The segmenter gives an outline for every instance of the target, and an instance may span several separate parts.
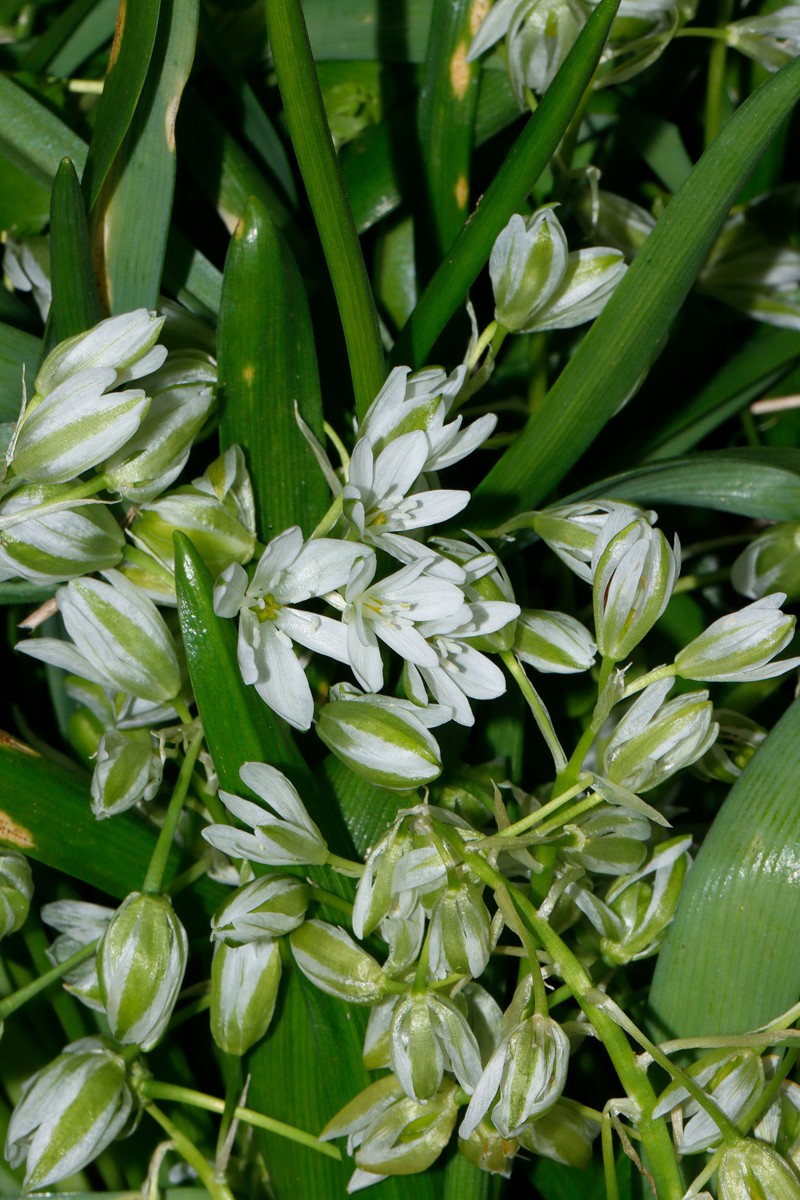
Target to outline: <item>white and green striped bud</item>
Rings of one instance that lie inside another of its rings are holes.
[[[542,208],[526,220],[515,213],[495,241],[491,253],[489,267],[495,302],[494,316],[498,323],[511,332],[527,332],[536,313],[544,307],[558,287],[565,272],[568,255],[567,239],[553,208]]]
[[[777,591],[785,593],[789,601],[800,599],[800,522],[787,522],[772,526],[756,536],[734,563],[731,572],[731,582],[740,593],[751,599],[758,599]]]
[[[453,1002],[432,992],[421,993],[410,992],[399,1000],[393,1012],[389,1037],[392,1068],[406,1095],[418,1101],[427,1101],[439,1090],[445,1070],[452,1071],[465,1091],[471,1094],[481,1073],[481,1059],[477,1042],[463,1014]]]
[[[695,772],[705,778],[731,784],[735,782],[766,737],[767,730],[745,715],[728,709],[714,709],[714,717],[719,729],[716,741],[694,765]]]
[[[137,546],[151,554],[172,571],[174,564],[174,532],[179,531],[188,535],[214,577],[233,562],[245,564],[253,557],[256,543],[254,530],[245,526],[231,506],[211,496],[206,495],[189,486],[170,493],[144,506],[134,520],[130,532]]]
[[[682,694],[663,703],[674,682],[671,678],[655,682],[645,688],[617,725],[603,752],[603,774],[613,783],[618,784],[635,793],[647,792],[705,754],[716,738],[719,726],[713,721],[713,708],[706,690]]]
[[[29,863],[25,856],[14,850],[0,849],[0,940],[20,929],[28,916],[33,890],[33,881]]]
[[[111,728],[104,734],[98,746],[96,763],[91,784],[92,810],[98,819],[109,817],[128,810],[140,801],[147,802],[153,799],[160,787],[163,771],[163,762],[148,731],[125,732]]]
[[[147,380],[150,405],[137,433],[119,451],[104,462],[101,468],[107,488],[135,503],[147,502],[166,489],[179,475],[186,463],[193,443],[207,418],[213,402],[213,389],[216,382],[216,370],[209,356],[199,351],[186,350],[173,353],[162,368]]]
[[[646,517],[638,517],[626,524],[626,514],[620,514],[608,520],[596,542],[592,556],[595,630],[598,649],[602,656],[616,662],[625,659],[642,640],[662,614],[670,598],[680,567],[680,552],[677,537],[671,549],[662,531],[651,526]]]
[[[482,897],[482,888],[465,879],[451,883],[436,899],[430,915],[429,938],[429,965],[432,978],[441,979],[450,974],[471,975],[474,979],[482,975],[489,960],[492,941],[492,927],[490,915]]]
[[[64,900],[45,905],[41,911],[42,920],[60,932],[45,953],[53,965],[61,965],[83,948],[101,939],[116,911],[108,907],[80,901]],[[99,1012],[104,1011],[97,974],[96,955],[83,961],[63,976],[63,986],[88,1007]]]
[[[57,601],[71,643],[49,638],[36,638],[20,644],[19,650],[91,681],[127,693],[140,699],[161,703],[175,698],[181,689],[181,675],[174,641],[163,619],[152,602],[115,570],[106,573],[107,583],[93,578],[74,581],[58,591]]]
[[[716,1050],[704,1055],[688,1069],[688,1073],[706,1092],[734,1125],[765,1086],[765,1073],[761,1057],[750,1048],[732,1050]],[[715,1121],[689,1094],[679,1081],[673,1081],[659,1098],[653,1113],[654,1118],[663,1117],[677,1108],[681,1109],[681,1120],[673,1123],[673,1131],[677,1152],[683,1155],[699,1153],[719,1145],[723,1136]]]
[[[691,843],[691,837],[679,837],[667,841],[656,847],[648,864],[633,875],[615,880],[604,898],[617,926],[612,935],[601,938],[600,949],[604,960],[613,967],[650,956],[658,950],[667,927],[673,919],[691,861],[688,853]]]
[[[718,1186],[720,1200],[800,1200],[800,1175],[774,1148],[761,1141],[744,1139],[725,1151],[719,1165]]]
[[[781,607],[786,598],[784,593],[778,592],[766,596],[738,611],[720,618],[676,655],[675,664],[678,675],[685,679],[714,682],[746,682],[775,677],[800,665],[800,657],[773,662],[773,658],[787,646],[794,634],[795,618],[782,612]]]
[[[51,1063],[24,1083],[20,1100],[10,1118],[5,1147],[5,1156],[12,1169],[26,1163],[24,1190],[38,1190],[72,1176],[90,1163],[116,1138],[125,1134],[133,1108],[133,1098],[128,1084],[125,1061],[99,1037],[89,1037],[71,1044]]]
[[[588,630],[576,619],[564,613],[540,610],[523,610],[517,620],[513,650],[518,658],[543,673],[575,673],[587,670],[594,664],[597,647]]]
[[[123,557],[115,569],[130,583],[142,592],[157,605],[172,607],[177,607],[174,572],[149,553],[136,546],[126,545],[123,552]]]
[[[353,1003],[372,1005],[384,998],[390,990],[387,980],[377,961],[359,946],[343,929],[315,919],[306,921],[289,935],[290,944],[296,963],[307,978],[323,991],[337,998]]]
[[[277,866],[300,865],[321,865],[328,861],[328,847],[319,829],[311,819],[296,790],[287,778],[275,768],[263,763],[245,763],[240,770],[240,777],[245,785],[261,799],[261,805],[221,790],[220,798],[227,808],[238,820],[252,829],[254,833],[247,833],[231,825],[210,825],[203,830],[203,836],[211,845],[232,857]]]
[[[497,1130],[505,1137],[517,1137],[530,1119],[548,1111],[560,1097],[566,1081],[570,1049],[569,1040],[559,1025],[550,1018],[535,1013],[515,1026],[502,1040],[482,1074],[459,1129],[459,1136],[466,1139],[488,1112]]]
[[[241,1056],[265,1035],[273,1016],[281,975],[281,962],[279,944],[268,938],[235,946],[218,943],[215,947],[211,973],[210,1012],[211,1031],[215,1044],[226,1053]]]
[[[136,1044],[148,1051],[159,1041],[165,1030],[179,993],[187,961],[188,942],[185,930],[175,914],[169,899],[161,895],[134,892],[127,897],[108,926],[98,950],[98,975],[102,997],[113,1038],[124,1044]]]
[[[291,932],[304,921],[310,895],[309,886],[298,878],[276,875],[264,875],[237,889],[211,918],[211,940],[233,946],[267,938],[276,938]]]
[[[165,320],[154,312],[141,308],[102,321],[88,331],[74,336],[62,342],[53,349],[38,372],[35,383],[35,396],[45,396],[78,372],[100,369],[114,371],[114,382],[121,384],[155,371],[163,364],[167,353],[165,348],[156,344]]]
[[[616,529],[641,517],[653,525],[656,520],[656,514],[622,502],[598,500],[568,504],[547,509],[531,514],[531,526],[547,545],[571,570],[588,583],[592,583],[593,577],[592,560],[596,543],[608,520],[615,516],[619,522]]]
[[[442,764],[439,746],[427,728],[410,713],[387,707],[370,695],[362,699],[334,700],[323,707],[316,727],[318,735],[327,747],[354,773],[376,785],[399,791],[411,790],[431,782],[441,774]]]
[[[103,505],[92,503],[69,503],[71,487],[62,485],[48,486],[30,484],[17,487],[0,502],[0,580],[20,577],[32,583],[57,583],[115,566],[123,555],[124,536],[119,524]]]
[[[592,1142],[600,1131],[600,1124],[559,1100],[551,1109],[525,1125],[519,1136],[521,1146],[532,1153],[581,1170],[588,1169],[592,1159]]]

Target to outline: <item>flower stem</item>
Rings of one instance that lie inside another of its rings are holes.
[[[551,816],[557,809],[582,792],[591,780],[591,776],[586,780],[578,780],[573,786],[553,797],[545,804],[525,817],[499,831],[496,836],[504,838],[513,838],[538,825]]]
[[[203,739],[203,733],[200,729],[188,746],[184,759],[150,863],[142,888],[143,892],[157,894],[161,892],[169,854],[194,767]]]
[[[81,948],[63,962],[58,964],[28,984],[5,997],[0,1003],[0,1022],[4,1021],[10,1015],[53,983],[59,981],[70,971],[88,959],[96,952],[98,941],[96,940],[90,944]]]
[[[232,1194],[226,1183],[216,1179],[214,1170],[190,1139],[183,1134],[155,1104],[147,1103],[145,1110],[164,1130],[174,1145],[176,1150],[193,1169],[206,1188],[212,1200],[233,1200]]]
[[[477,365],[484,352],[491,342],[499,327],[498,321],[492,320],[484,329],[478,338],[467,363],[468,369],[471,370]]]
[[[336,523],[342,513],[343,507],[343,494],[340,492],[334,499],[330,507],[311,534],[309,540],[311,540],[322,537],[330,531]]]
[[[333,1159],[340,1160],[341,1156],[338,1148],[323,1143],[312,1134],[247,1108],[238,1106],[234,1109],[234,1116],[240,1120],[278,1135]],[[141,1086],[141,1091],[146,1100],[157,1099],[178,1102],[223,1115],[225,1108],[225,1101],[192,1089],[147,1079]]]
[[[526,674],[520,662],[510,650],[500,652],[500,656],[507,669],[514,679],[526,701],[552,756],[556,772],[560,774],[567,766],[567,759],[556,733],[548,712]]]
[[[706,88],[704,143],[707,148],[720,131],[723,123],[723,104],[725,93],[725,77],[728,49],[724,28],[717,31],[722,37],[717,36],[710,52]],[[720,0],[718,11],[718,22],[721,27],[727,25],[733,13],[733,0]]]
[[[626,699],[642,690],[651,684],[660,680],[671,677],[676,675],[677,669],[674,664],[666,664],[655,669],[633,681],[623,692],[622,699]]]

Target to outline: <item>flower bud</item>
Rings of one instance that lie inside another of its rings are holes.
[[[33,891],[33,882],[30,868],[27,858],[17,851],[0,849],[0,940],[20,929],[27,918]]]
[[[388,709],[371,698],[331,701],[322,710],[316,728],[322,742],[354,773],[378,786],[400,791],[410,790],[431,782],[441,773],[442,765],[438,744],[422,723],[409,713]]]
[[[589,6],[579,0],[508,0],[493,6],[480,25],[468,53],[467,61],[473,61],[505,35],[510,80],[520,108],[527,108],[524,91],[531,89],[540,96],[552,81],[578,36],[590,12]]]
[[[185,350],[172,354],[166,364],[147,380],[150,405],[138,431],[123,447],[104,462],[101,468],[107,488],[136,503],[147,501],[166,489],[179,475],[186,463],[192,445],[207,417],[213,401],[213,387],[216,382],[216,370],[208,356],[198,351]]]
[[[761,1058],[751,1048],[735,1050],[717,1050],[704,1055],[688,1069],[688,1073],[708,1094],[733,1124],[765,1087],[765,1075]],[[722,1141],[722,1134],[713,1118],[695,1101],[678,1081],[673,1081],[659,1098],[653,1113],[654,1118],[662,1117],[677,1107],[682,1109],[683,1121],[673,1127],[677,1150],[681,1154],[693,1154],[713,1148]]]
[[[504,1037],[481,1075],[459,1130],[459,1136],[466,1139],[489,1110],[492,1121],[502,1135],[509,1138],[518,1136],[526,1122],[550,1109],[560,1097],[566,1081],[570,1048],[567,1036],[556,1022],[539,1014],[534,1014],[517,1025]]]
[[[113,908],[80,901],[65,900],[51,903],[44,906],[41,911],[42,921],[59,931],[60,936],[56,937],[45,953],[54,966],[64,963],[81,949],[102,938],[115,912]],[[63,978],[64,987],[90,1008],[101,1013],[104,1009],[97,973],[96,954],[70,970]]]
[[[709,749],[716,737],[719,728],[712,720],[713,708],[706,691],[684,693],[663,704],[664,698],[673,685],[674,680],[666,679],[654,683],[645,688],[617,725],[605,749],[603,757],[603,773],[613,783],[619,784],[635,793],[645,792],[655,787],[679,770],[691,764]]]
[[[130,583],[142,592],[157,605],[177,607],[174,573],[152,555],[136,546],[125,545],[123,557],[116,569]]]
[[[760,1141],[744,1139],[725,1151],[719,1166],[718,1185],[720,1200],[800,1200],[800,1178],[785,1159],[773,1148]]]
[[[288,936],[296,962],[303,973],[321,990],[337,998],[354,1003],[373,1004],[385,997],[389,990],[384,974],[376,960],[364,950],[342,929],[318,920],[308,920]]]
[[[133,1099],[127,1083],[125,1062],[98,1037],[82,1039],[66,1047],[63,1053],[24,1084],[20,1100],[9,1121],[4,1155],[13,1169],[26,1162],[25,1190],[37,1190],[67,1178],[93,1161],[109,1143],[122,1134],[132,1111]]]
[[[755,60],[771,71],[776,71],[796,57],[800,51],[800,17],[795,3],[777,9],[765,15],[748,17],[731,23],[725,29],[727,43],[742,53]]]
[[[714,709],[714,717],[720,729],[716,741],[694,765],[694,771],[703,778],[715,779],[728,784],[734,783],[766,737],[766,730],[748,717],[732,710]]]
[[[619,528],[641,517],[654,525],[657,514],[620,502],[599,500],[558,506],[534,513],[531,520],[532,528],[571,570],[590,584],[593,580],[592,560],[597,539],[610,517],[616,516],[618,523],[614,528]]]
[[[104,506],[94,503],[60,507],[67,502],[70,487],[62,485],[50,486],[33,484],[17,487],[0,502],[0,579],[20,577],[32,583],[51,584],[113,567],[119,562],[123,551],[124,535],[118,523]],[[4,524],[17,516],[23,518],[11,524]]]
[[[731,582],[738,591],[749,598],[758,599],[776,591],[785,593],[789,601],[800,599],[800,522],[787,522],[772,526],[756,536],[749,545],[736,560],[731,570]]]
[[[519,1136],[520,1145],[530,1152],[581,1170],[588,1169],[592,1158],[592,1143],[600,1130],[599,1124],[559,1100],[549,1111],[526,1124]]]
[[[523,610],[516,624],[514,651],[518,658],[544,673],[572,673],[587,670],[594,664],[597,647],[588,630],[578,621],[569,615],[557,612],[530,610]]]
[[[128,810],[140,801],[148,802],[156,795],[162,780],[163,764],[149,734],[139,735],[112,729],[104,733],[97,750],[97,760],[91,783],[92,810],[97,818],[106,818]]]
[[[264,763],[245,763],[239,773],[244,784],[258,796],[266,807],[226,792],[220,791],[220,798],[231,813],[255,832],[248,834],[230,825],[212,825],[203,830],[203,836],[214,847],[232,856],[272,865],[322,865],[329,859],[328,847],[318,828],[308,814],[295,788],[281,772]]]
[[[588,188],[581,193],[578,205],[578,217],[587,233],[620,249],[628,260],[634,258],[655,226],[656,220],[652,213],[624,197],[604,190]]]
[[[185,930],[175,914],[169,899],[161,895],[134,892],[123,902],[108,927],[98,950],[98,978],[112,1036],[123,1044],[137,1044],[148,1051],[159,1041],[165,1030],[179,993],[186,965],[188,946]]]
[[[481,1073],[480,1052],[475,1038],[464,1016],[453,1002],[434,993],[417,994],[409,991],[395,1006],[390,1032],[391,1063],[396,1076],[407,1095],[418,1101],[428,1100],[440,1087],[445,1069],[452,1071],[465,1091],[472,1092]]]
[[[546,304],[562,280],[566,267],[568,252],[566,236],[552,208],[543,208],[526,221],[520,215],[514,214],[493,245],[489,267],[495,302],[495,319],[510,332],[528,331],[535,314]]]
[[[503,1137],[487,1120],[482,1119],[466,1139],[459,1138],[458,1151],[479,1170],[508,1177],[520,1144],[516,1138],[510,1139]]]
[[[268,938],[235,946],[217,943],[212,963],[210,1020],[212,1035],[217,1046],[226,1053],[241,1056],[266,1034],[273,1015],[281,974],[281,961],[278,943]]]
[[[307,884],[293,877],[276,875],[264,875],[237,889],[214,915],[211,921],[212,940],[229,945],[236,945],[266,938],[275,938],[288,933],[302,924],[309,901],[310,892]]]
[[[86,332],[74,336],[61,343],[53,349],[38,372],[35,383],[36,395],[45,396],[78,372],[93,369],[111,369],[114,373],[114,382],[121,383],[157,370],[166,358],[166,349],[156,344],[164,323],[164,318],[141,308],[102,321]]]
[[[256,543],[254,530],[243,525],[233,507],[190,486],[175,490],[143,506],[133,522],[130,532],[137,546],[151,554],[172,571],[174,564],[174,532],[179,531],[189,536],[212,575],[216,576],[233,562],[244,564],[252,558]]]
[[[746,682],[774,677],[800,665],[800,657],[774,662],[770,661],[787,646],[794,634],[795,618],[779,611],[786,595],[779,592],[764,597],[736,612],[720,618],[676,655],[675,662],[678,675],[685,679],[719,682]]]
[[[675,913],[690,861],[688,851],[692,839],[685,837],[671,839],[656,847],[648,864],[631,877],[622,877],[614,881],[606,894],[605,902],[620,924],[616,936],[602,938],[600,946],[602,957],[611,967],[644,958],[656,952]]]
[[[560,847],[559,853],[567,862],[574,863],[594,873],[608,875],[621,875],[637,870],[646,858],[646,845],[651,839],[652,825],[645,815],[624,808],[604,806],[581,817],[577,824],[567,827],[575,840]]]
[[[452,974],[470,975],[476,978],[482,975],[489,960],[491,944],[491,919],[482,897],[482,890],[467,880],[462,880],[450,885],[435,901],[430,917],[429,964],[433,978],[440,979]]]
[[[666,607],[679,571],[680,557],[677,538],[671,550],[663,533],[651,526],[646,518],[639,517],[624,525],[625,515],[620,514],[605,524],[601,537],[596,541],[592,557],[595,625],[598,649],[603,656],[617,662],[627,657],[651,629]]]

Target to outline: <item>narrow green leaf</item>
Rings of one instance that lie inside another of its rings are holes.
[[[70,159],[64,158],[55,177],[51,199],[50,237],[51,277],[53,295],[49,320],[50,336],[54,344],[87,330],[101,320],[102,316],[93,270],[84,202],[77,174]]]
[[[49,68],[49,74],[56,76],[69,74],[113,34],[118,0],[73,0],[35,40],[21,62],[22,68],[32,74],[40,74]]]
[[[74,772],[39,755],[3,733],[0,737],[0,843],[18,848],[31,858],[120,899],[141,887],[156,840],[155,830],[128,813],[100,822],[91,813],[88,778],[77,767]],[[205,877],[192,886],[191,894],[197,906],[208,915],[214,912],[224,895],[224,888]],[[174,847],[170,854],[167,882],[182,870],[181,853]]]
[[[41,339],[0,322],[0,422],[14,422],[19,418],[22,399],[22,379],[24,370],[29,383],[34,379],[38,365],[41,351]]]
[[[92,213],[92,233],[95,256],[102,269],[108,309],[113,315],[140,307],[157,308],[175,183],[175,119],[194,56],[199,0],[163,0],[147,75],[123,141],[108,169]],[[128,33],[123,30],[123,45]]]
[[[164,268],[164,285],[188,310],[212,321],[220,307],[222,283],[222,273],[174,227],[169,231]]]
[[[781,521],[800,519],[800,450],[777,448],[758,449],[745,448],[710,452],[681,459],[667,460],[604,479],[571,495],[568,500],[602,497],[632,500],[643,505],[676,504],[708,508],[766,520]]]
[[[428,48],[418,103],[417,125],[420,145],[425,150],[422,161],[432,222],[433,239],[437,262],[449,248],[462,227],[468,212],[471,156],[480,71],[477,64],[466,62],[477,8],[476,0],[433,0]]]
[[[513,213],[522,208],[538,177],[548,164],[589,86],[620,0],[601,0],[589,19],[573,48],[467,223],[425,290],[414,312],[401,333],[392,353],[392,364],[420,366],[449,320],[466,301],[468,289],[488,260],[495,240]]]
[[[49,212],[49,190],[37,179],[33,178],[23,169],[4,155],[0,155],[0,230],[11,231],[18,236],[41,234],[48,222]]]
[[[669,192],[677,192],[688,176],[692,168],[692,161],[683,142],[679,128],[674,124],[649,112],[638,101],[624,106],[620,114],[620,131],[623,137],[632,143],[645,162]]]
[[[608,303],[557,380],[540,409],[478,488],[479,502],[505,510],[532,507],[557,484],[614,413],[635,390],[663,346],[665,332],[685,298],[746,178],[800,93],[800,62],[794,62],[775,75],[745,102],[696,165],[680,192],[674,197]]]
[[[358,413],[363,416],[383,383],[385,376],[384,358],[377,314],[351,211],[344,192],[328,127],[299,0],[266,0],[267,23],[277,76],[291,138],[312,208],[331,277],[344,332]]]
[[[13,163],[49,191],[60,162],[65,155],[71,158],[77,170],[82,170],[86,157],[86,145],[61,119],[5,75],[0,74],[0,151]]]
[[[387,62],[412,62],[421,63],[425,60],[431,14],[430,0],[406,0],[401,4],[386,5],[380,0],[304,0],[303,6],[314,58],[318,60],[379,60]]]
[[[800,994],[800,909],[797,903],[797,847],[800,840],[800,762],[796,753],[800,734],[800,700],[795,702],[776,725],[734,785],[703,844],[687,880],[673,924],[669,928],[659,957],[650,996],[650,1006],[661,1037],[740,1033],[767,1022],[796,1003]]]
[[[90,214],[94,207],[105,179],[119,151],[138,105],[156,38],[161,0],[120,0],[117,24],[102,97],[97,107],[94,129],[82,178],[82,184]]]
[[[232,239],[226,259],[218,339],[219,353],[219,394],[222,411],[220,434],[223,448],[237,442],[244,448],[257,500],[258,529],[263,540],[297,523],[307,536],[323,516],[329,502],[327,484],[297,423],[294,407],[297,402],[302,416],[320,440],[324,437],[321,397],[311,322],[303,282],[287,244],[261,205],[251,198]]]
[[[447,1163],[444,1174],[442,1200],[497,1200],[503,1187],[503,1178],[488,1173],[475,1166],[462,1155],[456,1151]]]

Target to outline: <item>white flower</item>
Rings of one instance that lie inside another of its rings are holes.
[[[527,87],[540,94],[546,90],[575,41],[589,14],[590,7],[579,0],[498,0],[483,21],[471,45],[466,61],[472,62],[505,35],[511,84],[520,107],[526,107],[524,92]]]
[[[214,591],[214,610],[219,616],[232,617],[239,613],[238,660],[245,683],[254,685],[259,695],[276,712],[297,729],[309,729],[313,718],[313,699],[305,673],[293,650],[293,642],[348,664],[347,629],[340,621],[296,608],[295,604],[335,591],[347,582],[353,562],[364,554],[364,547],[354,543],[322,538],[304,543],[300,527],[292,527],[272,540],[262,556],[249,585],[244,568],[234,562],[218,578]]]

